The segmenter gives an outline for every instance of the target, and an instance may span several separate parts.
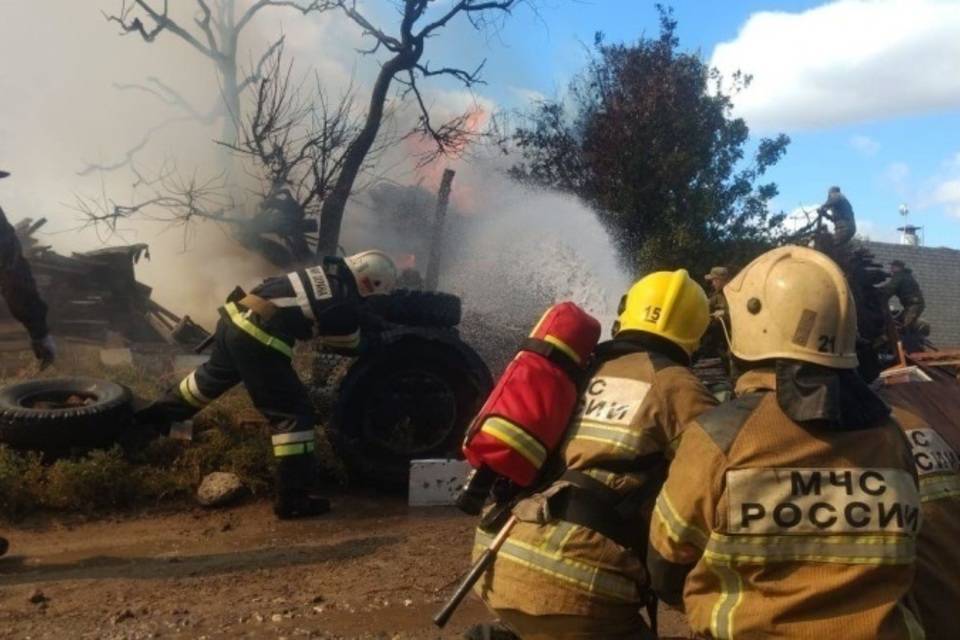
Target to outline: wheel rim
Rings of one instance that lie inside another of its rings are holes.
[[[81,391],[49,390],[29,394],[19,399],[18,403],[21,407],[29,409],[52,410],[63,409],[61,410],[75,409],[95,404],[99,399],[98,395],[88,392]]]
[[[410,457],[436,449],[446,441],[456,426],[458,414],[456,394],[451,386],[439,372],[417,369],[403,369],[382,377],[372,386],[370,395],[362,414],[362,433],[365,442],[382,450],[400,456]]]

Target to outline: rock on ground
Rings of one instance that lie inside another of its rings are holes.
[[[214,472],[204,477],[197,491],[197,499],[200,504],[207,507],[217,507],[229,505],[237,501],[243,494],[245,488],[239,477],[233,473],[221,472]]]

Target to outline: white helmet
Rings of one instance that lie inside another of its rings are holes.
[[[360,295],[364,297],[372,295],[389,293],[395,286],[397,278],[397,269],[391,258],[382,251],[374,250],[368,250],[345,258],[345,263],[353,275]]]
[[[820,251],[798,246],[785,246],[770,251],[757,258],[739,273],[723,290],[729,306],[731,329],[731,352],[739,358],[748,361],[782,358],[804,361],[838,369],[852,369],[859,365],[855,350],[857,330],[856,310],[853,298],[843,273],[833,261]]]

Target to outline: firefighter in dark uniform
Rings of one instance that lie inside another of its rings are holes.
[[[912,270],[906,267],[904,262],[900,260],[895,260],[890,263],[891,278],[882,286],[882,290],[887,297],[896,297],[903,308],[903,313],[901,318],[904,329],[913,328],[925,308],[924,298],[919,285],[913,275]]]
[[[722,290],[730,279],[730,270],[724,266],[716,266],[711,268],[710,272],[703,277],[710,284],[711,290],[708,296],[708,303],[711,322],[704,336],[700,352],[703,356],[727,358],[728,354],[727,341],[723,331],[724,322],[729,327],[728,316],[728,306]]]
[[[834,248],[839,249],[848,245],[856,233],[856,225],[854,213],[850,202],[842,193],[839,187],[833,186],[828,191],[827,201],[819,207],[818,212],[832,222],[834,227]]]
[[[313,494],[315,471],[314,444],[315,414],[307,391],[291,364],[294,342],[317,337],[326,350],[348,354],[356,352],[360,345],[359,303],[363,297],[390,292],[397,278],[395,264],[381,251],[368,251],[345,258],[325,258],[322,264],[263,281],[250,293],[221,307],[211,358],[138,416],[142,423],[157,425],[170,436],[190,438],[192,416],[234,386],[243,381],[255,405],[270,422],[274,455],[277,461],[277,494],[274,510],[278,517],[285,518],[318,515],[329,510],[329,502]]]
[[[21,246],[14,229],[0,208],[0,293],[6,302],[12,316],[24,325],[30,336],[32,349],[42,369],[52,364],[56,357],[55,343],[49,333],[46,321],[47,307],[39,295],[29,265],[23,257]],[[10,174],[0,170],[0,180]]]
[[[6,302],[12,316],[24,325],[30,336],[32,349],[42,369],[52,364],[56,356],[55,343],[49,333],[46,321],[47,307],[39,295],[29,265],[23,257],[21,247],[14,229],[8,222],[2,209],[0,209],[0,294]],[[8,541],[4,538],[0,538],[0,556],[8,550]],[[0,170],[0,180],[10,174]]]

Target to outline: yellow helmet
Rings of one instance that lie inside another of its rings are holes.
[[[679,346],[689,355],[695,351],[709,323],[709,308],[707,298],[702,288],[692,280],[686,270],[682,269],[673,272],[663,271],[649,274],[634,284],[621,301],[620,313],[614,334],[632,330],[642,331],[662,337]]]
[[[857,324],[855,304],[843,272],[830,258],[816,250],[798,246],[785,246],[770,251],[758,257],[739,273],[723,290],[728,303],[731,326],[731,351],[736,357],[749,361],[779,358],[799,360],[838,369],[857,368],[856,344]]]

